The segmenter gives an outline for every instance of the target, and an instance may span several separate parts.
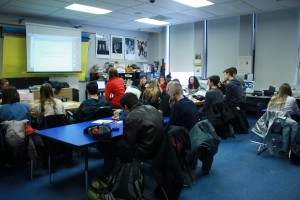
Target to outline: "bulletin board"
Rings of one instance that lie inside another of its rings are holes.
[[[87,65],[88,50],[89,42],[82,42],[82,60],[81,58],[82,72],[80,73],[58,73],[60,74],[52,73],[27,73],[26,70],[27,63],[26,54],[26,38],[5,36],[3,39],[3,54],[2,73],[2,77],[8,78],[12,78],[35,77],[43,77],[47,76],[51,77],[62,76],[77,76],[80,81],[84,81],[86,73]]]

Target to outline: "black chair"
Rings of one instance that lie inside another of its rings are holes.
[[[45,138],[43,138],[44,143],[45,145],[45,149],[44,156],[48,155],[48,166],[50,171],[51,165],[50,167],[51,159],[56,155],[58,155],[63,154],[67,160],[73,159],[72,158],[72,148],[71,146],[66,144],[58,143],[55,141]],[[39,129],[45,129],[68,125],[69,124],[67,116],[63,114],[60,114],[56,115],[50,115],[45,117],[42,122]]]

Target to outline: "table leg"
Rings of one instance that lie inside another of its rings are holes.
[[[85,182],[86,194],[88,194],[88,149],[86,146],[84,150],[85,156]]]
[[[48,155],[48,166],[49,180],[50,185],[52,183],[51,176],[51,157],[52,156]]]

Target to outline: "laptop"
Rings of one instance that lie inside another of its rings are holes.
[[[104,80],[97,80],[98,90],[100,90],[104,91],[106,86],[106,81]]]

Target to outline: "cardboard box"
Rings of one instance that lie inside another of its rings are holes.
[[[62,88],[58,94],[54,94],[55,97],[59,96],[63,96],[68,97],[68,101],[73,101],[72,88]],[[34,100],[39,100],[40,98],[40,91],[38,90],[32,90],[33,96],[34,96]],[[53,91],[55,90],[54,88]]]

